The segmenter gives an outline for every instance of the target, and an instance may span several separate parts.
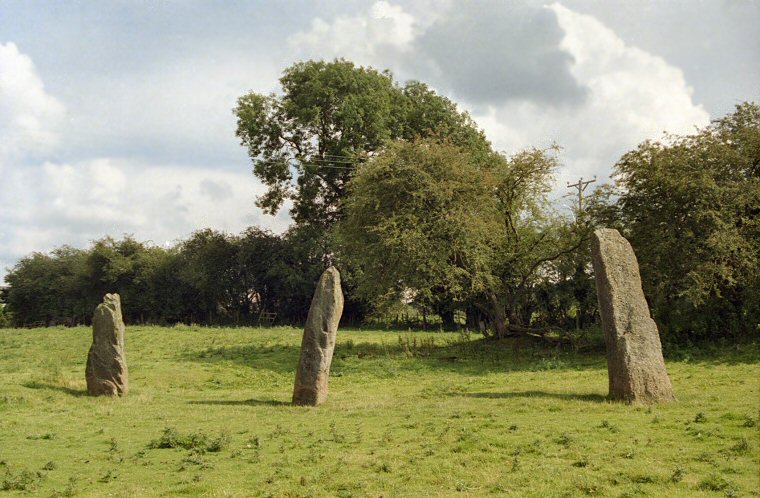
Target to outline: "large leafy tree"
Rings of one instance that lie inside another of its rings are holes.
[[[672,136],[662,141],[648,141],[623,156],[616,166],[617,184],[620,190],[619,208],[622,223],[639,259],[645,290],[654,308],[655,316],[674,333],[682,333],[692,337],[718,336],[755,329],[760,318],[760,130],[760,106],[750,103],[738,105],[735,112],[715,121],[701,132],[688,136]]]
[[[346,60],[336,60],[331,62],[311,61],[297,63],[284,70],[281,80],[282,95],[249,93],[240,97],[234,111],[237,117],[237,134],[253,161],[255,174],[269,189],[256,201],[265,212],[276,213],[287,199],[293,202],[291,213],[297,224],[329,225],[340,218],[340,199],[344,196],[346,184],[356,166],[381,149],[387,141],[399,138],[412,139],[416,137],[435,136],[486,154],[490,147],[484,136],[467,114],[458,111],[454,103],[436,94],[421,82],[409,82],[403,88],[394,82],[390,73],[357,66]]]
[[[490,192],[490,176],[484,176],[470,156],[454,146],[426,141],[413,143],[400,141],[390,146],[386,152],[360,169],[351,183],[345,203],[346,215],[337,232],[344,254],[359,267],[361,275],[358,291],[364,296],[376,300],[393,300],[412,291],[419,302],[430,303],[441,289],[452,299],[463,299],[488,286],[495,243],[489,235],[500,233],[495,204]]]
[[[578,247],[583,239],[575,230],[578,225],[551,212],[545,200],[556,159],[545,151],[529,150],[508,158],[492,152],[486,161],[462,147],[430,140],[394,143],[382,154],[359,169],[349,185],[349,194],[345,202],[345,218],[337,227],[343,253],[358,267],[359,292],[381,305],[404,296],[413,296],[419,303],[430,304],[444,295],[451,301],[470,302],[482,310],[492,324],[498,338],[512,332],[528,332],[531,321],[531,294],[536,282],[546,277],[548,265]]]
[[[502,162],[497,171],[497,183],[493,193],[497,199],[504,235],[504,241],[496,255],[494,288],[488,290],[487,297],[496,312],[504,309],[510,329],[515,332],[528,332],[533,324],[535,311],[544,304],[540,291],[548,286],[553,287],[563,279],[562,266],[567,258],[578,251],[588,239],[593,225],[590,218],[576,213],[576,220],[555,211],[548,197],[558,163],[556,155],[557,147],[547,150],[529,149],[517,153]],[[496,315],[493,319],[498,323],[502,318]]]

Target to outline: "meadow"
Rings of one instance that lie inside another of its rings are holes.
[[[760,345],[748,344],[671,352],[665,360],[678,402],[649,407],[607,401],[607,366],[602,352],[561,349],[523,341],[484,342],[480,336],[458,333],[339,330],[327,404],[314,408],[289,405],[302,330],[291,328],[229,328],[128,326],[126,340],[131,392],[121,399],[87,397],[84,370],[92,331],[87,328],[0,329],[0,494],[47,496],[521,496],[760,496]]]

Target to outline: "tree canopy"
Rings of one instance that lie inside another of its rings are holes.
[[[557,159],[546,151],[528,149],[509,158],[493,153],[485,161],[463,148],[430,140],[419,140],[414,142],[398,141],[359,169],[349,185],[345,206],[345,218],[338,226],[338,235],[344,253],[359,269],[359,292],[377,303],[411,294],[417,302],[429,303],[441,298],[474,304],[486,314],[500,338],[508,331],[526,331],[532,320],[532,302],[527,296],[546,272],[546,266],[580,246],[583,239],[574,222],[551,211],[546,197]]]
[[[760,320],[760,175],[760,107],[752,102],[738,105],[735,112],[714,122],[699,133],[687,136],[670,136],[662,141],[647,141],[623,156],[615,168],[619,199],[620,222],[639,259],[646,293],[660,322],[670,327],[673,333],[682,332],[694,337],[752,330]]]
[[[412,81],[402,87],[394,81],[390,73],[357,66],[341,59],[330,62],[310,61],[297,63],[284,70],[281,80],[282,95],[264,95],[252,92],[240,97],[234,112],[237,117],[237,135],[253,161],[253,172],[269,189],[257,199],[257,205],[269,213],[275,214],[287,199],[292,201],[291,215],[297,224],[315,224],[326,226],[340,218],[340,203],[352,171],[382,148],[388,141],[400,138],[431,137],[449,140],[485,154],[491,148],[484,135],[466,113],[458,111],[454,103],[430,90],[425,84]]]
[[[450,298],[461,299],[487,287],[496,243],[490,235],[500,233],[490,177],[461,149],[449,144],[440,144],[427,140],[415,142],[398,141],[389,146],[385,152],[362,167],[349,184],[349,193],[344,204],[346,215],[338,230],[344,253],[360,266],[363,276],[357,289],[365,298],[390,297],[397,298],[411,289],[422,302],[434,300],[433,289],[442,289]]]

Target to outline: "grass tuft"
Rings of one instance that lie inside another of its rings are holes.
[[[11,469],[7,468],[5,474],[0,482],[0,490],[5,491],[30,491],[36,489],[40,481],[45,477],[41,472],[35,472],[24,469],[16,473],[12,472]]]
[[[171,427],[166,427],[159,438],[149,442],[148,449],[163,449],[180,448],[192,451],[197,453],[214,452],[220,452],[228,446],[230,441],[230,437],[226,432],[222,432],[218,437],[214,438],[210,437],[202,431],[191,433],[184,435],[180,433],[175,429]]]
[[[714,473],[701,480],[697,487],[697,489],[704,491],[722,491],[726,490],[733,489],[732,483],[719,474]]]

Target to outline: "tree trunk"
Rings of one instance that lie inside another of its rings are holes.
[[[470,304],[468,304],[465,310],[465,327],[472,330],[478,330],[478,314],[476,308]]]
[[[502,339],[506,337],[507,333],[506,317],[505,314],[504,309],[495,293],[492,289],[488,289],[488,295],[491,305],[491,314],[495,329],[495,337],[498,339]]]
[[[458,328],[455,319],[455,314],[454,310],[447,307],[439,311],[442,321],[442,325],[444,330],[449,331],[457,330]]]

